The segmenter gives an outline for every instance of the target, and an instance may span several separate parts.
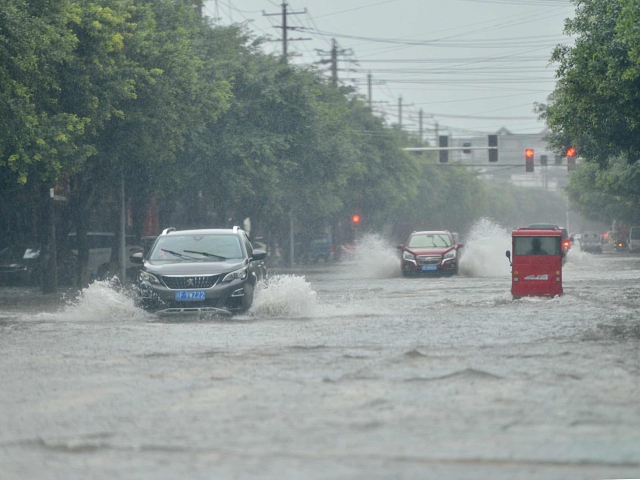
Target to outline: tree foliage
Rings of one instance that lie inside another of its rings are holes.
[[[603,220],[630,220],[633,216],[630,210],[623,205],[632,205],[640,191],[640,187],[631,171],[640,158],[640,2],[636,0],[576,0],[576,17],[566,21],[565,32],[574,37],[574,45],[557,46],[551,60],[558,63],[557,85],[547,104],[538,107],[551,132],[549,138],[559,153],[571,146],[576,146],[584,164],[571,180],[570,195],[577,208],[590,216]]]

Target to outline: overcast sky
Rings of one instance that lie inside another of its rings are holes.
[[[333,37],[346,54],[340,57],[340,82],[356,86],[362,95],[367,95],[367,73],[371,73],[373,80],[373,100],[375,109],[384,112],[390,124],[398,122],[398,97],[403,97],[403,127],[417,131],[418,110],[424,111],[425,138],[433,139],[436,120],[441,134],[450,133],[455,136],[467,136],[476,132],[493,133],[503,126],[516,133],[537,133],[545,128],[532,111],[534,101],[543,102],[554,87],[555,66],[548,61],[554,46],[560,43],[571,43],[571,39],[563,34],[564,20],[574,14],[574,5],[568,0],[291,0],[287,10],[306,13],[287,17],[289,26],[300,27],[303,31],[288,31],[289,38],[310,38],[312,40],[289,42],[289,52],[299,54],[291,63],[310,65],[321,60],[316,48],[329,52]],[[258,36],[268,35],[275,40],[281,39],[281,16],[263,16],[263,12],[281,13],[281,0],[206,0],[204,15],[217,18],[222,25],[246,22]],[[265,45],[266,52],[281,53],[281,42],[275,41]],[[329,65],[316,65],[323,70]]]

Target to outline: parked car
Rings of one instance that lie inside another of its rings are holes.
[[[583,232],[580,238],[580,247],[581,251],[593,253],[602,253],[602,246],[600,238],[600,234],[596,232]]]
[[[248,310],[252,306],[255,284],[267,274],[264,264],[266,251],[254,249],[245,232],[237,227],[232,229],[208,229],[177,231],[171,228],[164,231],[157,239],[148,254],[136,253],[131,256],[131,262],[141,265],[138,278],[139,304],[147,310],[163,314],[206,312],[229,314]]]
[[[418,274],[439,274],[454,275],[458,273],[460,250],[464,244],[455,243],[451,233],[447,231],[419,231],[411,234],[405,245],[398,245],[398,250],[402,251],[401,266],[403,276],[412,276]]]
[[[39,285],[43,274],[46,269],[44,263],[46,259],[44,254],[45,250],[42,246],[32,243],[28,244],[12,245],[0,250],[0,283],[16,285]],[[58,283],[65,285],[73,284],[77,262],[77,258],[71,251],[59,246],[57,255]]]
[[[87,232],[86,239],[89,250],[89,270],[91,279],[104,279],[109,275],[110,271],[113,246],[116,242],[116,234],[112,232]],[[138,265],[131,262],[130,257],[135,253],[144,252],[145,246],[152,244],[156,237],[142,237],[140,244],[136,243],[133,235],[126,235],[126,269],[128,278],[135,280],[138,268]],[[74,254],[78,256],[78,241],[76,233],[71,232],[68,236],[68,240],[69,246]]]

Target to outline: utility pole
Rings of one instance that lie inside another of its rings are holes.
[[[419,112],[419,135],[420,141],[422,144],[423,140],[423,109],[420,109]]]
[[[57,273],[57,255],[56,232],[56,213],[54,188],[49,189],[49,199],[47,199],[48,217],[49,224],[48,227],[48,231],[47,254],[48,252],[47,263],[45,270],[46,274],[42,280],[42,289],[43,293],[57,293],[58,282]]]
[[[125,180],[124,171],[121,170],[120,175],[120,200],[119,237],[119,276],[122,287],[126,284],[126,211]]]
[[[287,11],[288,3],[282,3],[282,13],[267,13],[263,11],[263,16],[276,16],[281,15],[282,19],[282,25],[274,27],[282,29],[282,57],[284,62],[286,63],[288,58],[288,49],[287,51],[289,41],[300,41],[311,40],[311,38],[298,38],[288,39],[288,31],[297,29],[294,27],[289,27],[287,23],[288,17],[289,15],[293,15],[306,14],[307,12],[306,7],[303,11],[295,12],[291,12]]]
[[[402,129],[403,117],[403,106],[412,106],[415,104],[403,104],[403,101],[402,96],[399,96],[398,103],[398,122],[400,129]]]
[[[439,125],[437,121],[435,121],[435,141],[434,145],[439,145]]]
[[[330,63],[331,74],[332,84],[337,87],[338,79],[338,55],[350,55],[354,52],[350,49],[339,49],[337,41],[336,42],[335,37],[332,41],[332,47],[329,52],[318,49],[315,49],[319,55],[329,55],[331,58],[321,60],[316,63],[323,64]]]
[[[287,10],[288,4],[285,2],[281,3],[282,9],[281,14],[269,13],[263,12],[263,16],[271,16],[282,15],[282,25],[275,27],[282,29],[282,61],[287,64],[288,58],[288,51],[287,49],[289,41],[302,41],[311,40],[311,38],[298,38],[288,39],[288,30],[295,30],[295,27],[289,27],[287,21],[289,15],[307,14],[307,10],[296,12],[290,12]],[[290,267],[294,266],[295,257],[294,242],[295,242],[294,233],[295,227],[293,206],[289,212],[289,232],[290,244],[289,257]]]
[[[335,39],[332,39],[331,58],[331,76],[333,85],[337,87],[338,75],[338,52],[337,43]]]
[[[368,100],[369,108],[372,109],[372,76],[370,72],[367,76],[368,88]]]

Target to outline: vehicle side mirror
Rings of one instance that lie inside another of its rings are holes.
[[[401,251],[405,250],[404,249],[404,245],[402,244],[398,244],[396,248]]]
[[[139,252],[132,254],[129,258],[132,264],[142,265],[144,262],[143,258],[143,254],[142,252]]]
[[[506,252],[506,256],[511,262],[511,253],[508,249]]]
[[[464,244],[459,243],[456,245],[456,249],[460,249],[464,247]]]
[[[267,252],[262,250],[258,250],[258,249],[253,251],[252,258],[253,261],[260,261],[265,259],[267,255]]]

